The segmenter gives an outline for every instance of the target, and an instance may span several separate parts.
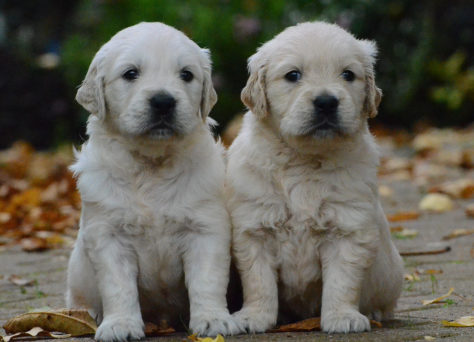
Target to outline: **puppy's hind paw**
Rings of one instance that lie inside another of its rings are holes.
[[[216,317],[205,317],[205,316],[192,318],[190,322],[190,328],[192,332],[200,336],[215,336],[219,334],[226,336],[227,335],[235,335],[241,332],[242,329],[233,318],[230,314],[226,313],[222,313]]]
[[[139,340],[145,338],[144,329],[144,325],[141,319],[135,319],[128,317],[106,317],[100,325],[97,330],[95,336],[95,340],[107,342],[111,341],[116,342],[124,342],[134,340]]]
[[[243,309],[233,314],[234,319],[237,321],[238,325],[242,328],[242,332],[251,333],[262,333],[269,329],[273,328],[276,323],[277,315],[269,313],[259,311],[259,312],[243,308]]]
[[[342,333],[357,332],[370,331],[370,323],[367,317],[363,315],[357,311],[352,309],[341,311],[337,311],[335,310],[327,313],[323,313],[321,322],[321,326],[323,331],[329,333]]]

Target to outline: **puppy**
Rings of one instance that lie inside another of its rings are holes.
[[[377,176],[378,156],[376,144],[368,129],[367,119],[376,116],[381,93],[374,83],[374,63],[376,47],[374,42],[356,39],[338,26],[315,21],[290,27],[262,46],[249,60],[250,77],[240,97],[250,110],[246,113],[241,131],[229,149],[226,181],[228,201],[233,227],[233,254],[241,277],[244,294],[243,308],[234,315],[239,323],[249,332],[262,332],[276,324],[278,311],[281,322],[321,315],[322,330],[329,333],[366,331],[371,328],[366,314],[372,314],[375,319],[390,318],[400,293],[402,282],[402,261],[390,238],[388,225],[377,194]]]
[[[97,52],[75,99],[91,113],[87,127],[88,140],[77,154],[77,160],[72,166],[82,198],[82,211],[79,234],[69,262],[67,282],[67,306],[72,308],[85,307],[100,323],[95,338],[104,341],[121,341],[144,338],[144,319],[151,321],[167,320],[175,325],[190,316],[189,328],[200,335],[231,334],[240,331],[228,311],[225,297],[230,261],[230,220],[224,204],[223,192],[225,172],[222,147],[215,142],[209,128],[211,121],[207,116],[217,99],[211,80],[210,52],[201,48],[176,29],[160,23],[141,23],[119,32]]]

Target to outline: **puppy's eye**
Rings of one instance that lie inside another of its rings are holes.
[[[301,76],[301,72],[296,70],[292,70],[285,75],[285,79],[289,81],[290,82],[296,82],[300,80],[302,75]]]
[[[355,77],[355,75],[352,71],[348,70],[344,70],[342,74],[341,75],[346,81],[350,82],[354,81]]]
[[[128,81],[132,81],[138,78],[139,74],[139,72],[137,69],[133,68],[128,70],[122,75],[122,79],[123,78]]]
[[[184,81],[189,83],[190,82],[192,81],[194,77],[193,73],[187,70],[182,70],[180,74],[180,78]]]

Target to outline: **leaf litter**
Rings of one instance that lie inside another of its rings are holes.
[[[8,335],[3,337],[3,341],[6,342],[24,337],[41,337],[62,338],[83,336],[94,335],[97,329],[96,321],[89,315],[87,310],[58,309],[60,310],[43,310],[26,313],[10,319],[3,327]],[[149,337],[154,336],[161,336],[174,333],[176,330],[169,326],[166,321],[161,321],[158,325],[148,322],[145,325],[145,335]]]

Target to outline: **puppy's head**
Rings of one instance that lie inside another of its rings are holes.
[[[375,85],[373,68],[377,50],[374,41],[358,40],[338,26],[321,22],[299,24],[287,29],[259,48],[258,52],[249,58],[250,77],[241,95],[242,100],[257,117],[268,119],[283,137],[294,139],[324,139],[339,138],[356,134],[365,124],[367,118],[376,116],[381,97],[381,91]]]
[[[180,31],[160,23],[141,23],[120,31],[98,51],[91,64],[84,80],[76,95],[76,99],[86,110],[95,115],[108,127],[129,138],[165,139],[190,133],[201,122],[206,121],[207,116],[218,99],[211,80],[211,64],[208,50],[200,48]]]

